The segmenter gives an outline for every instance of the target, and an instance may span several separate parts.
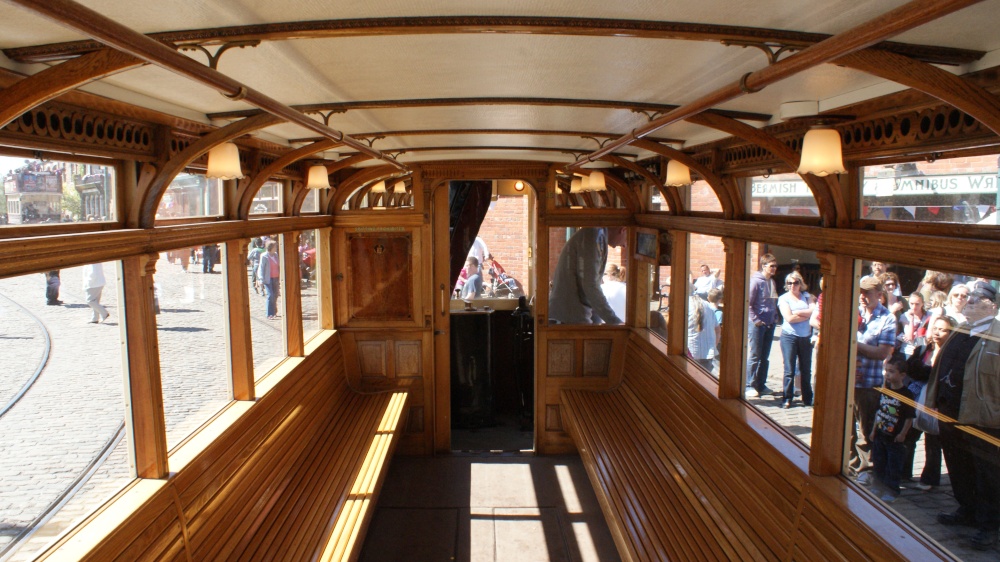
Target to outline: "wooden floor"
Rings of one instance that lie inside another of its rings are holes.
[[[579,456],[536,457],[528,455],[455,455],[433,458],[396,456],[393,461],[362,551],[361,560],[367,562],[408,560],[419,561],[606,561],[620,560]]]

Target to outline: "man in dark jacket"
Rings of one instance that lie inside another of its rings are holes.
[[[777,311],[777,292],[772,278],[777,269],[776,257],[768,253],[760,257],[760,270],[751,275],[749,293],[749,320],[748,335],[747,396],[757,397],[773,393],[766,385],[770,351],[774,334]]]

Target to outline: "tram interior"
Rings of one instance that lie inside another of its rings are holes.
[[[1000,560],[1000,214],[1000,0],[678,2],[389,0],[326,2],[236,0],[3,0],[0,14],[0,562],[35,560]]]

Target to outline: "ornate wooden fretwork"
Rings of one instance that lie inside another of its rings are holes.
[[[52,102],[26,112],[2,129],[0,135],[11,136],[23,141],[28,141],[33,146],[50,146],[56,150],[76,149],[84,153],[130,155],[139,160],[148,160],[153,158],[155,130],[153,125],[108,114]]]

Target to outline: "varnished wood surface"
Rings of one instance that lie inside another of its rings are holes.
[[[866,530],[851,505],[867,503],[840,478],[809,476],[803,466],[777,454],[753,427],[759,414],[739,400],[719,401],[690,375],[706,376],[675,368],[679,363],[665,357],[638,337],[630,338],[622,386],[608,392],[566,390],[562,392],[563,417],[578,447],[624,560],[698,559],[761,560],[812,559],[945,560],[946,554],[916,537],[872,504],[865,508],[864,521],[879,531]],[[734,422],[733,415],[752,424]]]
[[[406,392],[363,395],[349,389],[338,339],[333,335],[189,463],[171,475],[164,486],[90,552],[65,553],[58,550],[71,542],[65,538],[41,558],[69,555],[86,561],[173,559],[206,560],[301,560],[317,558],[329,544],[347,540],[339,551],[347,560],[363,534],[395,444],[406,400]],[[350,505],[363,498],[365,506]]]

